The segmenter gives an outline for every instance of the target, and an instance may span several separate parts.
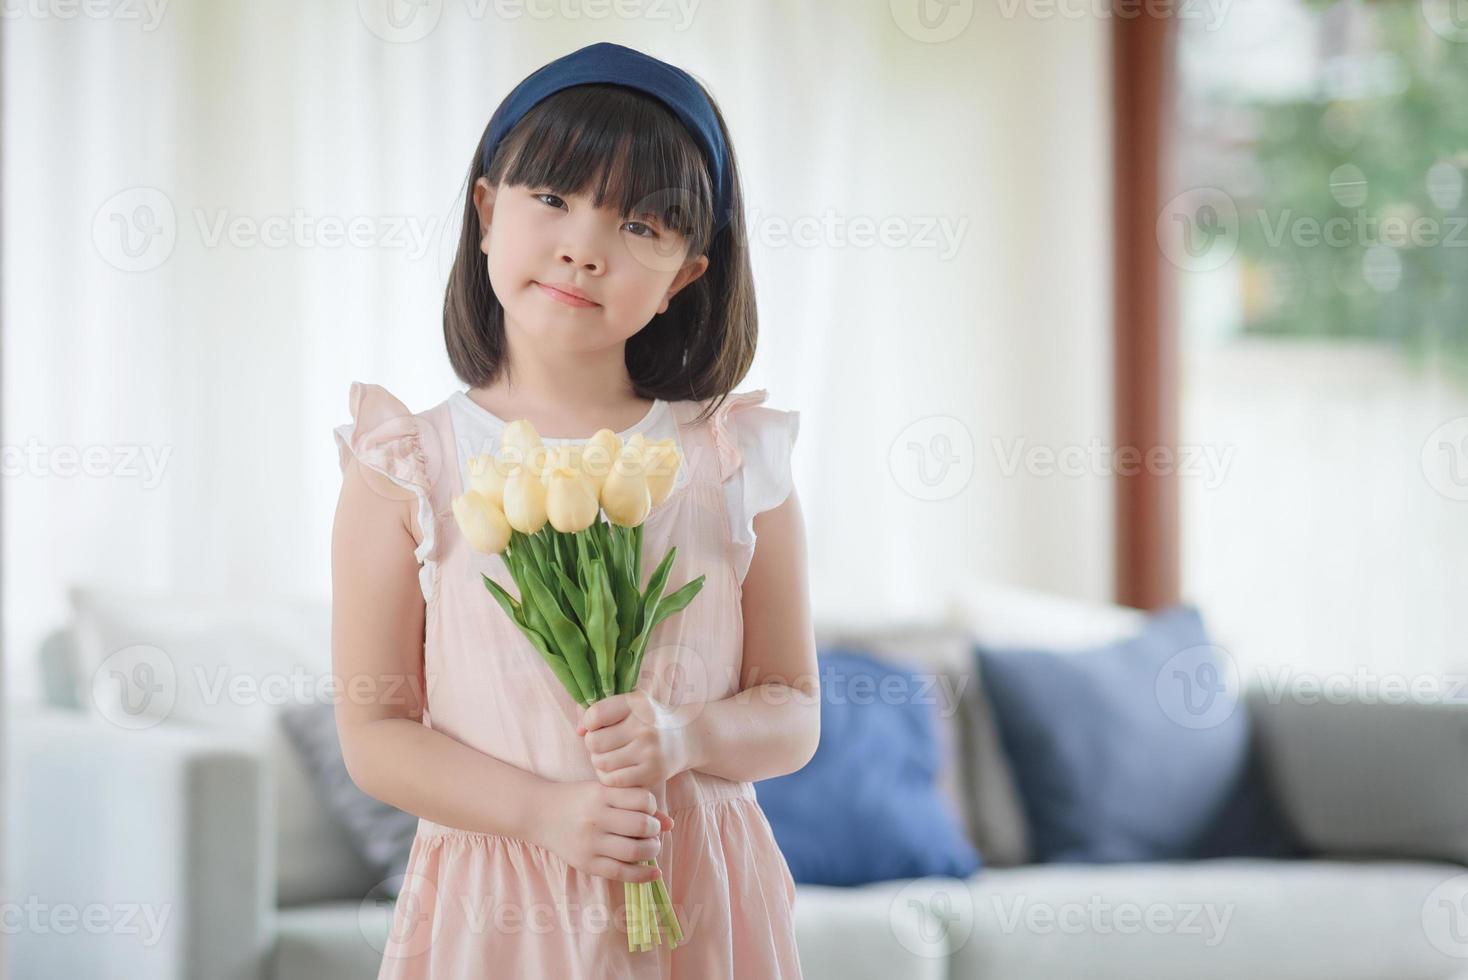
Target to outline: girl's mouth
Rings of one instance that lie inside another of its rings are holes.
[[[594,302],[575,296],[539,282],[535,281],[535,285],[548,297],[570,307],[581,308],[598,306]]]

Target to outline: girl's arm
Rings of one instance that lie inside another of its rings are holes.
[[[782,504],[754,517],[756,545],[743,585],[742,609],[744,632],[740,692],[722,700],[677,707],[660,703],[643,688],[597,701],[586,709],[578,725],[601,783],[615,787],[652,786],[691,768],[735,781],[757,781],[798,771],[813,757],[820,737],[820,697],[814,635],[809,612],[804,525],[794,488]]]
[[[531,839],[546,780],[472,748],[421,723],[426,693],[423,669],[425,607],[413,553],[421,536],[410,493],[353,459],[347,462],[332,535],[332,656],[337,728],[346,765],[354,782],[370,796],[433,822],[461,829]]]
[[[728,779],[756,781],[798,771],[813,757],[820,735],[820,699],[815,645],[809,607],[804,524],[794,488],[781,505],[754,517],[756,545],[743,585],[742,609],[744,632],[741,692],[726,699],[707,703],[688,725],[685,734],[688,767]]]

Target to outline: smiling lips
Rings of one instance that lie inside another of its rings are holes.
[[[547,296],[567,306],[580,308],[593,307],[599,305],[584,296],[572,290],[568,287],[554,287],[537,281],[535,285]]]

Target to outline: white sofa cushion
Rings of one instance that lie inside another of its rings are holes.
[[[972,907],[956,906],[950,923],[967,941],[955,942],[950,976],[1004,980],[1068,976],[1138,980],[1234,980],[1251,977],[1273,980],[1420,980],[1461,976],[1468,948],[1462,921],[1468,878],[1461,867],[1440,864],[1228,859],[1160,864],[1042,865],[992,871],[969,880]]]

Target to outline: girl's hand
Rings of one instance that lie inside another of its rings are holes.
[[[661,832],[672,829],[673,819],[657,809],[654,795],[646,789],[608,787],[592,780],[548,784],[544,821],[536,841],[584,873],[627,882],[650,882],[661,876],[657,868],[639,862],[658,858]]]
[[[577,731],[582,734],[601,783],[613,787],[653,787],[690,767],[688,716],[639,689],[597,701],[586,708]]]

